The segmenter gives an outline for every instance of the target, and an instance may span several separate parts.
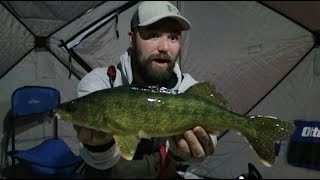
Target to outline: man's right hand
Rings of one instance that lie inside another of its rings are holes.
[[[106,133],[92,129],[76,125],[73,125],[73,126],[77,133],[77,138],[78,138],[80,142],[93,146],[97,146],[106,144],[112,141],[113,137],[111,134]]]

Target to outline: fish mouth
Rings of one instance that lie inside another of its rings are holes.
[[[58,109],[54,109],[54,113],[58,120],[62,120],[62,116],[60,111]]]
[[[54,113],[57,118],[57,120],[62,121],[60,120],[64,121],[68,121],[70,116],[70,115],[65,113],[63,110],[59,109],[54,109]]]

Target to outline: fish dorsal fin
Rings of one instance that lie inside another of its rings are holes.
[[[211,101],[224,108],[231,110],[231,108],[228,104],[227,100],[216,90],[215,86],[211,85],[210,83],[206,81],[202,81],[188,88],[185,92],[185,94],[196,95]]]
[[[119,149],[123,158],[127,160],[132,160],[135,154],[138,144],[140,141],[140,139],[138,137],[130,135],[115,135],[113,136],[117,145],[117,146]]]

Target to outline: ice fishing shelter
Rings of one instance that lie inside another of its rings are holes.
[[[211,2],[197,1],[171,1],[192,24],[192,29],[183,34],[183,43],[180,63],[183,72],[188,72],[198,81],[206,80],[215,85],[228,101],[233,110],[238,113],[248,115],[256,114],[273,116],[291,121],[298,119],[317,121],[320,119],[320,111],[316,108],[320,107],[320,66],[319,33],[320,3],[315,1],[297,1],[293,2],[281,1],[215,1]],[[127,35],[132,14],[140,2],[136,1],[1,1],[0,6],[0,99],[1,139],[4,139],[4,120],[9,109],[10,97],[14,90],[25,85],[39,85],[57,88],[61,93],[61,102],[76,98],[76,85],[83,76],[95,67],[114,65],[119,61],[119,57],[129,46]],[[266,167],[260,163],[255,152],[250,148],[244,138],[232,131],[227,131],[225,134],[221,133],[215,155],[203,164],[189,167],[188,171],[203,176],[215,178],[233,178],[248,171],[247,163],[253,163],[265,178],[320,178],[320,171],[296,167],[287,163],[285,153],[285,145],[281,146],[275,165],[271,168]],[[20,135],[20,147],[26,147],[38,141],[35,137],[39,134],[44,136],[48,133],[45,123],[32,128]],[[60,121],[59,131],[76,153],[78,149],[78,143],[71,125]]]

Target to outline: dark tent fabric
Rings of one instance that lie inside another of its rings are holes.
[[[291,121],[296,119],[320,121],[320,92],[320,69],[319,32],[320,28],[319,13],[320,3],[316,1],[211,1],[171,1],[192,24],[192,29],[184,33],[180,63],[182,71],[190,73],[194,78],[200,81],[206,80],[215,85],[217,89],[227,100],[234,111],[244,115],[268,115]],[[103,66],[114,65],[119,61],[119,57],[127,48],[129,44],[127,35],[132,14],[141,2],[135,1],[0,1],[0,92],[0,115],[3,122],[10,107],[10,97],[14,90],[24,85],[37,85],[53,87],[61,92],[62,102],[76,98],[76,87],[80,79],[93,68]],[[248,163],[253,163],[265,178],[320,178],[320,173],[316,170],[291,166],[286,159],[286,142],[282,142],[279,154],[273,167],[265,167],[243,137],[232,131],[228,131],[219,137],[218,145],[214,155],[204,163],[188,167],[188,172],[201,176],[216,178],[233,178],[248,170]],[[37,136],[47,136],[49,129],[45,122],[20,134],[18,140],[20,147],[28,147],[38,142]],[[59,131],[75,153],[78,153],[79,144],[71,124],[59,121]],[[4,138],[5,126],[1,126],[0,138]]]

